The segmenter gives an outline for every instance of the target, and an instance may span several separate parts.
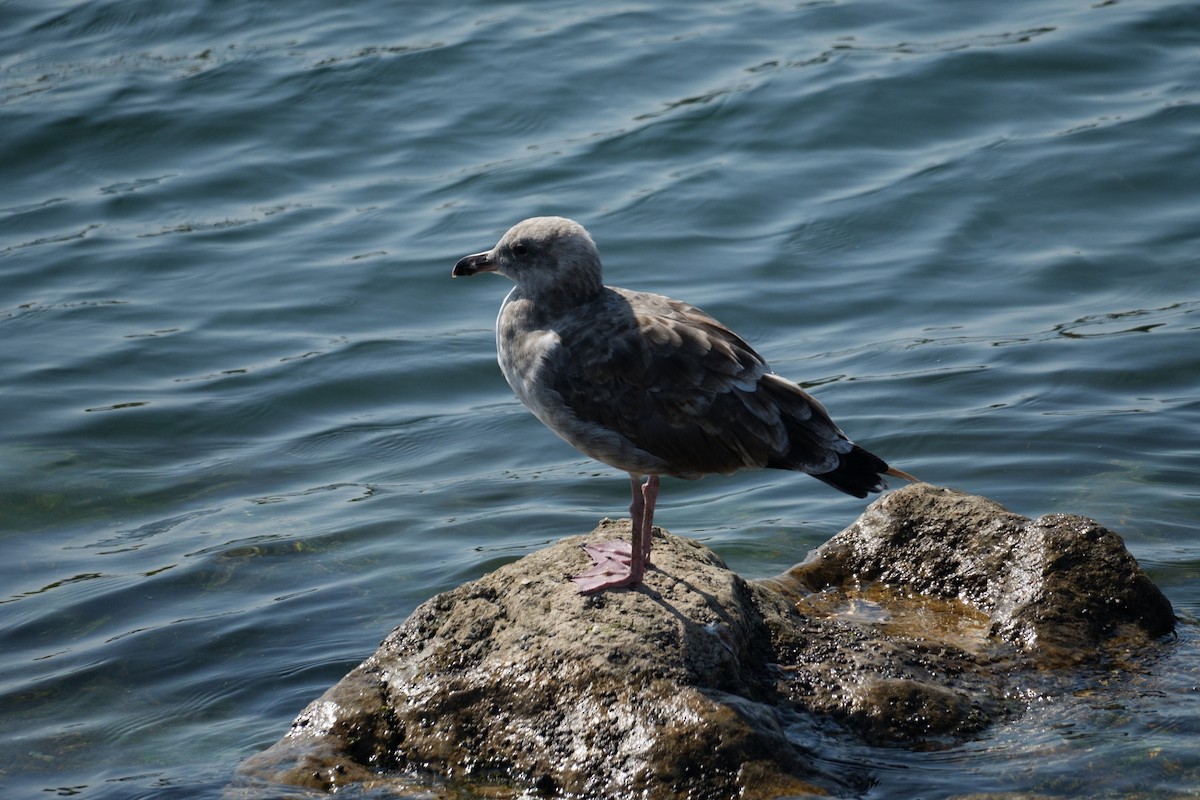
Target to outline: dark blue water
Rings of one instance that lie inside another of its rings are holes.
[[[579,218],[598,240],[610,283],[682,296],[739,330],[785,375],[806,383],[852,437],[923,479],[996,498],[1018,513],[1081,512],[1118,531],[1180,613],[1180,637],[1148,662],[1084,676],[1072,697],[1026,697],[1031,713],[947,753],[917,754],[807,741],[832,764],[849,763],[875,782],[869,797],[946,797],[966,792],[1025,791],[1065,797],[1194,797],[1200,775],[1200,104],[1200,5],[1184,2],[752,2],[395,4],[391,2],[0,2],[0,787],[6,797],[216,797],[237,763],[280,737],[295,713],[358,662],[421,601],[625,509],[626,478],[571,451],[518,405],[495,366],[491,324],[507,285],[490,276],[451,283],[450,267],[524,217],[548,212]],[[795,474],[754,473],[693,483],[665,482],[657,522],[707,542],[748,578],[777,573],[853,520],[864,504]]]

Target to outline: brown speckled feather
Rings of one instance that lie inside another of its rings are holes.
[[[770,374],[768,364],[743,340],[710,316],[687,304],[663,296],[620,289],[609,289],[556,326],[561,345],[548,354],[543,373],[566,406],[581,420],[619,433],[636,447],[663,460],[668,467],[663,474],[686,477],[771,466],[824,473],[837,467],[837,453],[851,447],[818,402],[797,387]]]
[[[455,277],[495,271],[517,283],[502,305],[496,324],[498,364],[517,396],[551,430],[583,453],[629,473],[631,490],[631,542],[608,542],[584,546],[594,565],[572,578],[582,594],[639,584],[650,564],[654,512],[662,474],[688,479],[762,466],[802,471],[859,498],[886,488],[882,474],[912,478],[847,439],[818,402],[793,383],[771,373],[765,361],[740,337],[695,307],[663,296],[603,286],[596,244],[579,223],[560,217],[535,217],[514,225],[490,251],[465,256],[452,269]]]
[[[519,398],[546,425],[583,453],[634,475],[668,475],[686,478],[765,467],[803,471],[847,493],[862,497],[886,487],[882,474],[910,477],[848,440],[817,401],[795,384],[770,372],[767,363],[740,337],[697,308],[663,296],[603,286],[595,243],[579,224],[561,217],[530,218],[512,228],[491,251],[466,257],[455,266],[455,276],[497,271],[517,283],[503,304],[497,321],[497,350],[502,371]]]

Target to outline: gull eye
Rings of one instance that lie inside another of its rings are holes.
[[[518,242],[513,244],[511,248],[513,254],[519,257],[524,257],[528,255],[529,251],[525,244]]]

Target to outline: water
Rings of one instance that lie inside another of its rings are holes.
[[[0,537],[0,782],[6,797],[216,797],[236,764],[279,738],[296,712],[362,659],[422,600],[624,509],[625,478],[572,452],[518,406],[495,367],[490,326],[507,285],[491,276],[450,282],[450,267],[526,215],[557,212],[584,221],[599,243],[611,283],[683,296],[739,330],[784,374],[807,383],[853,438],[927,480],[990,496],[1027,515],[1069,510],[1118,530],[1182,616],[1179,637],[1146,665],[1083,676],[1073,697],[1029,697],[1030,715],[943,754],[878,751],[826,737],[809,744],[832,763],[851,763],[873,782],[868,797],[945,797],[971,791],[1038,791],[1052,796],[1193,797],[1200,780],[1200,509],[1196,433],[1200,426],[1200,105],[1200,7],[1188,2],[845,2],[388,4],[41,0],[0,4],[0,420]],[[708,543],[748,578],[775,574],[853,520],[863,504],[798,475],[756,473],[664,486],[658,522]]]

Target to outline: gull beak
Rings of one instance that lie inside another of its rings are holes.
[[[497,266],[493,260],[491,250],[464,257],[456,263],[452,271],[452,277],[471,276],[481,272],[497,272]]]

